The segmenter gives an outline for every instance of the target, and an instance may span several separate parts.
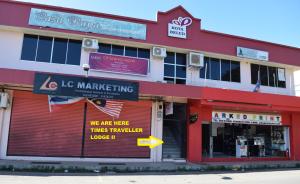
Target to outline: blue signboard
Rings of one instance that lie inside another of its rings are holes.
[[[59,96],[85,97],[88,98],[114,99],[119,100],[126,100],[137,101],[139,93],[139,83],[130,81],[119,80],[103,79],[90,78],[74,76],[69,76],[54,74],[35,73],[34,88],[33,92],[39,94],[43,94]]]
[[[85,32],[89,32],[93,33],[109,35],[137,39],[146,40],[146,25],[144,24],[135,23],[105,18],[95,17],[83,15],[55,11],[40,9],[32,8],[30,14],[29,21],[29,25],[56,28],[70,30]]]

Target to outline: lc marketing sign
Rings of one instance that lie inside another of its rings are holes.
[[[111,72],[128,74],[139,75],[147,75],[148,73],[148,68],[149,60],[147,59],[130,57],[124,56],[120,56],[108,54],[98,53],[90,53],[89,60],[89,62],[91,69],[105,71]]]
[[[168,36],[173,37],[181,38],[186,39],[187,37],[187,33],[186,28],[190,25],[192,24],[192,19],[189,17],[179,17],[176,19],[172,20],[172,22],[168,24]]]
[[[130,38],[145,40],[146,38],[146,25],[144,24],[135,23],[105,18],[96,17],[76,14],[42,9],[31,8],[29,20],[29,25],[56,28],[70,30],[95,33],[116,36]]]
[[[235,112],[227,112],[217,111],[213,111],[212,114],[212,122],[219,123],[230,123],[245,124],[249,124],[276,125],[280,125],[281,123],[281,116],[277,114],[272,115],[270,114],[255,114],[251,113]]]
[[[125,81],[102,79],[89,78],[83,77],[67,76],[61,75],[51,74],[35,73],[34,88],[33,92],[39,94],[44,94],[62,96],[86,97],[89,98],[113,99],[118,100],[126,100],[137,101],[139,92],[139,84],[136,82]]]

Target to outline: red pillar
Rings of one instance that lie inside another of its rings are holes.
[[[188,124],[187,143],[187,160],[190,162],[198,163],[202,161],[202,121],[211,121],[211,114],[212,112],[211,107],[207,106],[201,106],[200,104],[200,100],[196,101],[197,100],[193,101],[189,101],[189,114],[198,114],[198,119],[197,121],[193,123],[189,122],[189,118],[188,120]]]
[[[290,132],[291,132],[291,143],[290,141],[291,147],[291,159],[299,161],[300,159],[300,113],[294,113],[293,112],[291,120],[292,119],[291,125],[292,124]]]

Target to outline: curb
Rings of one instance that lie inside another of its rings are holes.
[[[0,171],[21,172],[38,172],[61,173],[105,173],[109,174],[118,173],[126,173],[149,172],[198,172],[221,171],[243,171],[263,170],[286,169],[300,169],[300,162],[295,162],[259,163],[226,163],[222,164],[218,163],[200,164],[178,163],[119,163],[121,164],[113,163],[89,163],[55,162],[51,163],[35,162],[30,162],[18,161],[2,163],[0,162]]]

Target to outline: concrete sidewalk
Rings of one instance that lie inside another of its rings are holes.
[[[114,173],[147,172],[172,172],[215,171],[219,171],[232,170],[236,171],[253,170],[277,169],[296,168],[300,168],[300,162],[292,161],[276,161],[254,162],[220,162],[195,164],[189,163],[164,162],[158,163],[110,163],[88,162],[56,162],[34,161],[0,160],[0,170],[5,171],[25,171],[48,172],[92,172],[99,173],[97,172],[105,173],[109,172]]]

